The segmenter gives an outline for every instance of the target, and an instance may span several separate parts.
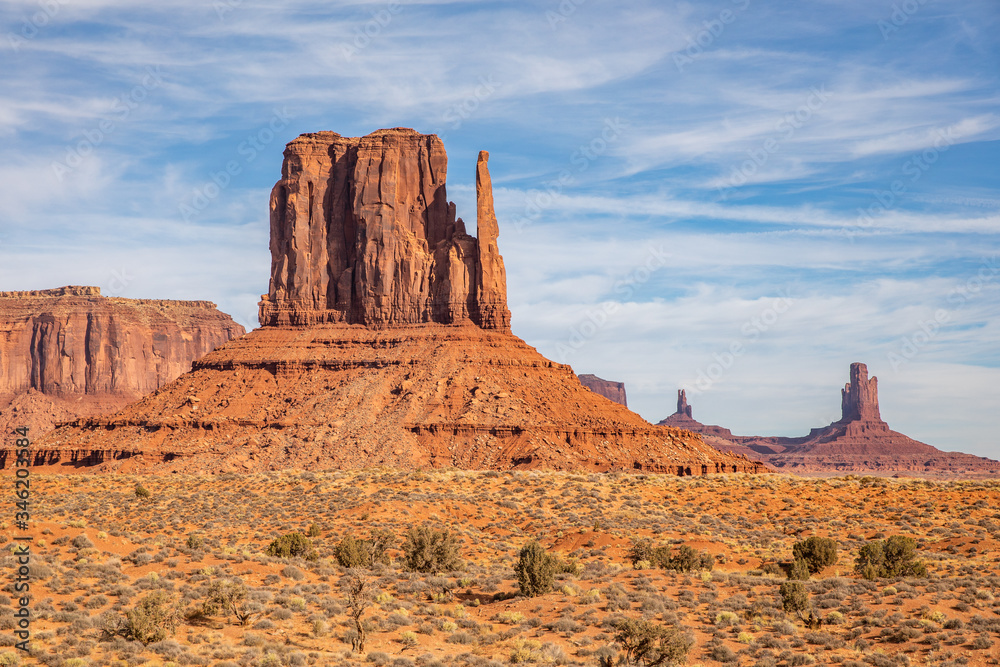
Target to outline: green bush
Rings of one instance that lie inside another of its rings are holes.
[[[313,522],[309,526],[306,535],[311,538],[319,537],[321,534],[321,529],[318,523]]]
[[[536,541],[531,541],[521,549],[515,569],[521,593],[528,597],[532,597],[544,594],[551,590],[557,566],[558,559],[549,553]]]
[[[686,662],[688,652],[695,642],[689,633],[678,627],[659,625],[646,619],[626,619],[619,622],[616,627],[615,639],[624,652],[619,664],[630,665],[642,665],[647,667],[680,665]]]
[[[270,556],[284,558],[297,557],[301,557],[309,559],[315,559],[318,555],[313,551],[311,541],[300,533],[294,532],[279,537],[273,541],[268,547],[266,553]]]
[[[927,570],[924,563],[916,560],[916,541],[911,537],[895,535],[885,540],[877,540],[871,541],[862,546],[855,561],[855,572],[866,579],[906,577],[904,576],[922,577],[927,576]]]
[[[220,580],[212,583],[202,607],[202,613],[207,616],[221,613],[225,616],[233,615],[241,625],[245,626],[249,624],[264,611],[257,605],[253,603],[248,603],[248,588],[241,582],[236,580],[230,581]]]
[[[179,612],[172,598],[166,591],[158,590],[145,597],[130,610],[123,615],[109,615],[104,618],[104,633],[109,636],[120,636],[126,639],[140,642],[145,645],[166,639],[176,628],[179,618]]]
[[[810,577],[810,570],[805,560],[801,559],[796,559],[793,564],[788,575],[788,579],[792,580],[807,581]]]
[[[370,569],[378,563],[388,564],[390,560],[387,551],[394,545],[395,537],[390,531],[373,530],[369,540],[355,538],[351,535],[346,535],[336,547],[334,554],[339,564],[346,568],[365,567]]]
[[[151,497],[151,492],[149,491],[139,483],[135,483],[134,492],[135,497],[142,499],[147,499]]]
[[[204,545],[204,538],[200,535],[192,534],[188,536],[186,543],[187,547],[191,549],[201,549]]]
[[[783,609],[787,612],[792,612],[801,614],[808,610],[810,606],[808,591],[803,583],[799,581],[787,580],[780,585],[780,593]]]
[[[456,538],[446,529],[436,530],[425,524],[419,527],[413,527],[408,531],[403,547],[405,567],[409,570],[419,572],[437,573],[457,569],[460,565],[459,550]]]
[[[655,546],[649,538],[645,538],[634,541],[628,557],[634,568],[641,562],[647,562],[656,567],[683,572],[689,572],[699,569],[712,570],[714,566],[714,558],[706,552],[698,552],[690,546],[683,545],[678,548],[676,553],[672,553],[670,546]]]
[[[797,543],[793,547],[793,556],[796,561],[801,560],[805,561],[810,573],[814,574],[837,562],[838,558],[836,541],[830,538],[813,536]]]

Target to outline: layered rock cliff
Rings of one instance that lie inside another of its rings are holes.
[[[98,287],[70,286],[48,290],[0,293],[0,427],[30,426],[33,436],[51,429],[55,422],[114,410],[168,383],[190,369],[193,361],[245,331],[208,301],[137,300],[102,296]]]
[[[605,380],[591,374],[583,374],[578,376],[581,383],[592,391],[619,404],[627,407],[627,399],[624,383]]]
[[[439,138],[399,128],[350,139],[330,132],[303,135],[287,145],[281,179],[271,195],[272,282],[259,307],[262,327],[213,351],[174,382],[110,417],[77,420],[37,443],[37,463],[61,469],[97,465],[103,470],[254,470],[297,467],[319,470],[383,465],[401,468],[454,466],[479,469],[542,468],[590,470],[646,470],[688,475],[761,471],[765,467],[746,458],[719,453],[689,431],[655,426],[582,386],[569,367],[548,360],[510,332],[504,265],[497,246],[498,224],[494,213],[487,152],[480,153],[476,166],[478,239],[468,234],[445,195],[446,156]]]
[[[850,380],[841,391],[842,418],[825,427],[812,429],[809,435],[796,438],[772,436],[736,436],[723,427],[704,425],[694,420],[683,391],[679,392],[677,412],[659,423],[680,427],[702,434],[706,442],[722,451],[743,455],[765,462],[779,470],[805,474],[873,473],[918,475],[932,477],[973,476],[990,476],[1000,474],[1000,462],[959,452],[945,452],[892,430],[880,415],[877,377],[869,378],[867,365],[855,361],[850,367]]]

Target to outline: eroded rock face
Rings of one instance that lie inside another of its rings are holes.
[[[693,419],[683,391],[679,392],[677,412],[659,423],[686,429],[703,435],[706,442],[721,451],[743,455],[769,464],[779,470],[804,474],[838,474],[858,472],[915,475],[932,477],[989,476],[1000,474],[1000,462],[959,452],[945,452],[890,429],[880,416],[878,400],[877,377],[869,378],[866,364],[855,362],[850,365],[850,380],[842,390],[842,418],[825,427],[812,429],[809,435],[796,438],[769,436],[734,436],[729,429],[701,424]]]
[[[314,470],[385,466],[408,469],[449,466],[478,469],[547,468],[552,469],[653,471],[689,475],[763,471],[765,466],[744,457],[722,454],[688,431],[656,426],[585,388],[567,366],[550,361],[509,331],[504,265],[497,246],[498,226],[493,207],[486,152],[477,161],[477,239],[469,235],[444,196],[446,158],[439,138],[396,128],[349,140],[331,132],[304,135],[287,145],[282,177],[271,198],[272,287],[260,305],[262,327],[213,351],[171,384],[110,416],[77,420],[36,443],[38,464],[62,470],[88,466],[121,471],[243,471],[298,467]]]
[[[485,150],[476,164],[478,238],[470,235],[446,195],[447,156],[440,138],[397,127],[354,139],[331,132],[304,134],[286,146],[282,175],[271,194],[271,278],[269,291],[260,304],[261,325],[308,325],[322,323],[344,323],[380,327],[427,323],[453,324],[470,322],[487,329],[509,330],[510,314],[506,304],[506,275],[496,242],[498,231]]]
[[[624,383],[605,380],[591,374],[585,374],[577,376],[581,383],[592,391],[603,396],[608,399],[627,407],[627,399]]]
[[[869,379],[866,365],[856,361],[850,365],[850,380],[842,391],[842,422],[851,422],[855,421],[868,422],[882,422],[879,412],[878,399],[877,378],[873,377]]]
[[[192,362],[227,341],[244,333],[244,329],[208,301],[141,300],[103,297],[97,287],[71,286],[48,290],[0,293],[0,426],[28,425],[36,436],[52,427],[56,421],[118,409],[128,402],[160,388],[191,368]]]

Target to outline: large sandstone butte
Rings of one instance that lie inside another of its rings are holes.
[[[627,407],[627,400],[624,382],[620,382],[605,380],[592,374],[582,374],[578,376],[581,383],[592,391],[621,405]]]
[[[702,424],[694,420],[682,389],[679,393],[677,412],[659,423],[701,433],[706,441],[722,451],[741,454],[765,462],[779,470],[804,474],[869,473],[892,473],[928,476],[993,475],[1000,473],[1000,462],[959,452],[945,452],[892,430],[880,417],[877,377],[869,378],[866,364],[855,362],[850,366],[850,380],[841,391],[842,418],[825,427],[812,429],[808,436],[796,438],[757,436],[734,436],[729,429]]]
[[[208,301],[139,300],[102,296],[98,287],[70,286],[49,290],[0,292],[0,426],[4,433],[24,425],[34,437],[52,429],[56,423],[87,415],[112,412],[174,380],[192,367],[192,362],[223,343],[244,333],[244,329]]]
[[[242,471],[296,467],[318,470],[385,465],[405,469],[452,466],[481,469],[540,468],[594,470],[638,470],[693,474],[763,470],[762,464],[714,450],[690,432],[655,426],[582,386],[569,366],[552,362],[509,332],[505,271],[496,243],[498,230],[485,151],[476,166],[478,239],[469,235],[445,193],[446,156],[439,138],[399,128],[352,139],[330,132],[303,135],[287,145],[282,175],[271,197],[272,283],[260,306],[261,327],[203,357],[188,374],[112,416],[78,420],[37,443],[37,465],[95,465],[104,470]]]

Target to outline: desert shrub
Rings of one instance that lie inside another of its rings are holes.
[[[318,557],[315,551],[313,550],[311,541],[300,533],[292,532],[281,536],[271,542],[267,549],[267,554],[270,556],[284,558],[297,557],[301,557],[309,559],[314,559]]]
[[[544,594],[551,590],[556,568],[556,557],[550,554],[536,541],[531,541],[520,550],[518,561],[515,568],[521,593],[529,598]]]
[[[390,560],[387,551],[394,546],[395,536],[389,531],[373,530],[369,539],[357,539],[348,533],[335,548],[335,556],[339,564],[346,568],[365,567],[370,569],[378,563],[388,564]]]
[[[648,667],[678,665],[686,662],[688,652],[694,643],[693,637],[683,629],[675,626],[664,626],[645,619],[624,619],[616,625],[615,639],[624,652],[619,661],[622,665],[642,665]]]
[[[804,559],[796,559],[793,564],[789,572],[788,579],[792,580],[805,581],[809,580],[810,576],[810,571],[808,565]]]
[[[437,530],[425,524],[419,527],[414,527],[409,530],[403,545],[405,567],[411,571],[435,573],[457,569],[460,565],[458,554],[458,544],[455,536],[446,529]]]
[[[714,558],[706,552],[698,552],[690,546],[682,545],[674,552],[667,546],[656,546],[647,537],[633,542],[628,558],[634,567],[638,568],[646,563],[664,569],[682,572],[689,572],[700,569],[711,570],[714,566]]]
[[[306,533],[306,536],[312,538],[319,537],[321,534],[321,529],[318,523],[313,522],[309,526]]]
[[[226,616],[233,615],[242,626],[247,626],[264,611],[259,604],[248,601],[248,589],[242,582],[236,581],[219,580],[212,583],[202,607],[202,614],[209,616],[221,613]]]
[[[787,612],[793,612],[801,614],[809,609],[809,599],[808,592],[805,585],[801,581],[787,580],[781,584],[779,593],[782,599],[782,603],[783,609]]]
[[[766,575],[778,575],[782,574],[782,569],[777,563],[769,562],[762,565],[761,568],[762,573]]]
[[[201,549],[204,545],[204,540],[203,536],[196,534],[192,534],[187,537],[186,544],[189,549]]]
[[[838,561],[837,552],[837,544],[835,540],[825,537],[812,536],[793,545],[793,556],[796,561],[801,560],[805,561],[810,573],[814,574],[826,567],[834,564]]]
[[[175,630],[180,615],[171,596],[166,591],[160,590],[148,595],[123,615],[106,615],[103,630],[108,637],[120,636],[126,639],[140,642],[145,645],[162,640]]]
[[[134,494],[136,498],[147,499],[151,497],[151,492],[149,491],[139,483],[137,482],[134,488]]]
[[[92,548],[96,545],[88,538],[86,534],[81,534],[72,539],[71,543],[74,548],[81,549]]]
[[[855,572],[866,579],[889,578],[909,576],[922,577],[927,575],[927,569],[923,562],[916,560],[916,541],[911,537],[895,535],[885,540],[874,540],[867,543],[862,546],[855,561]]]

